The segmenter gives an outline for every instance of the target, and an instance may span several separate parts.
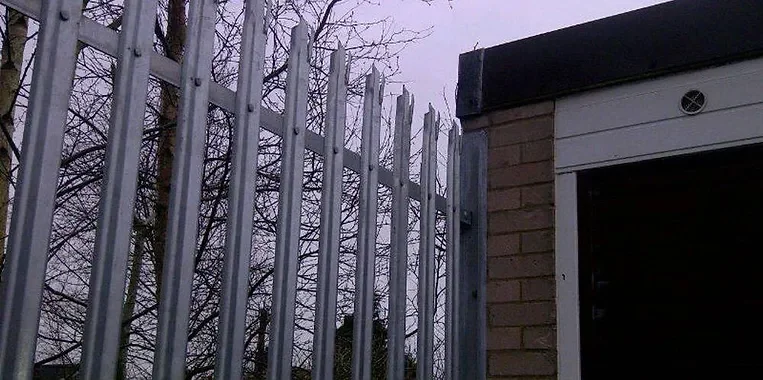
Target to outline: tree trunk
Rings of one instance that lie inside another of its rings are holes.
[[[145,225],[136,221],[135,225],[136,237],[135,247],[133,252],[126,298],[122,318],[122,327],[120,335],[120,347],[116,379],[121,380],[126,379],[126,370],[128,347],[131,325],[128,321],[133,317],[136,302],[137,292],[140,279],[140,274],[145,251],[145,245],[147,237]]]
[[[258,327],[256,333],[257,337],[257,341],[255,357],[255,379],[265,379],[267,368],[267,353],[265,344],[267,327],[270,319],[269,313],[266,309],[262,309],[259,314],[258,321]]]
[[[28,18],[9,7],[6,10],[7,25],[5,38],[2,43],[2,50],[0,64],[0,126],[2,130],[0,137],[0,274],[5,258],[5,250],[9,200],[9,187],[11,180],[11,167],[12,161],[11,152],[13,145],[12,137],[15,130],[14,121],[14,105],[20,85],[20,74],[22,70],[24,50],[26,43],[28,28]]]
[[[157,200],[155,206],[155,227],[152,259],[155,269],[157,291],[158,295],[161,287],[167,230],[169,200],[175,145],[176,125],[179,101],[179,93],[177,88],[167,83],[162,83],[160,99],[161,103],[159,119],[160,126],[166,127],[160,132],[158,144],[157,169]],[[185,0],[170,0],[167,7],[168,15],[168,24],[166,38],[165,53],[167,57],[178,62],[182,62],[186,29]]]

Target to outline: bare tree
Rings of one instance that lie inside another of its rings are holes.
[[[38,341],[37,366],[50,363],[75,364],[79,361],[107,138],[115,61],[105,54],[83,44],[79,54],[64,143]],[[283,109],[290,28],[303,18],[311,25],[312,46],[308,128],[321,133],[324,120],[329,54],[339,40],[352,57],[348,78],[349,100],[347,147],[358,150],[361,95],[363,91],[363,78],[373,63],[382,69],[388,81],[393,81],[400,71],[396,61],[398,52],[427,35],[428,31],[410,31],[395,25],[392,19],[365,21],[357,18],[357,11],[374,4],[369,0],[274,0],[270,12],[263,105],[280,113]],[[178,103],[178,88],[157,79],[151,81],[144,124],[143,137],[134,220],[134,238],[130,257],[119,361],[119,378],[149,378],[156,338],[157,308],[164,256]],[[214,362],[225,237],[233,115],[210,104],[194,277],[187,359],[188,378],[210,377]],[[272,288],[273,261],[280,168],[281,139],[271,133],[263,133],[259,147],[253,239],[249,293],[249,314],[246,337],[245,373],[253,379],[262,373],[268,310]],[[294,366],[306,368],[310,363],[318,242],[320,195],[323,159],[308,151],[305,158],[303,213],[302,219]],[[342,236],[337,323],[353,311],[355,255],[356,250],[358,175],[346,170],[342,201]],[[231,88],[236,85],[242,13],[240,2],[221,1],[218,8],[212,80]],[[3,96],[8,93],[9,107],[26,108],[29,79],[22,75],[33,63],[33,38],[27,55],[23,55],[23,44],[38,26],[33,22],[22,29],[8,11],[3,48],[3,79],[7,58],[11,56],[16,72],[16,87],[3,85],[0,91],[0,114],[7,115]],[[155,50],[178,63],[183,61],[187,0],[160,0],[155,31]],[[390,192],[381,188],[376,292],[384,298],[387,293],[387,271]],[[84,15],[113,29],[120,29],[123,6],[122,0],[84,0]],[[4,152],[0,142],[0,170],[11,174],[10,155],[15,146],[13,139],[8,141]],[[381,165],[391,166],[390,132],[386,131]],[[410,337],[415,336],[415,293],[410,293]],[[411,204],[411,231],[415,231],[419,208],[415,202]],[[380,302],[380,318],[386,318],[386,302]],[[2,124],[12,137],[13,124]],[[410,235],[412,248],[418,238],[417,232]],[[418,262],[412,256],[412,275]],[[5,54],[6,44],[16,55]],[[4,197],[0,180],[0,207]],[[7,213],[0,209],[0,224]],[[5,175],[6,183],[12,184],[12,176]],[[12,32],[24,39],[11,39]]]
[[[6,27],[2,36],[2,47],[0,63],[0,127],[2,131],[0,138],[0,275],[2,271],[2,266],[4,262],[9,199],[9,189],[12,178],[12,151],[19,158],[19,153],[13,140],[13,135],[15,131],[15,123],[14,106],[21,82],[24,51],[26,45],[28,29],[28,21],[26,16],[12,9],[6,9],[5,15]]]

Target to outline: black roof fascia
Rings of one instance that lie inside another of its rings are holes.
[[[763,0],[675,0],[670,2],[488,48],[465,53],[460,56],[457,102],[457,117],[475,116],[486,112],[546,100],[592,88],[732,62],[763,55]]]

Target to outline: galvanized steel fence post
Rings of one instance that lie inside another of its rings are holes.
[[[434,202],[436,187],[437,143],[440,119],[434,108],[430,104],[429,111],[424,117],[422,159],[420,180],[422,192],[420,227],[418,302],[417,370],[417,378],[422,380],[434,378],[434,331],[435,301],[435,250],[436,210]]]
[[[49,0],[42,3],[38,45],[22,147],[23,159],[20,164],[8,242],[7,255],[0,292],[0,377],[11,379],[31,379],[39,321],[42,292],[46,266],[63,137],[76,61],[76,48],[82,4],[81,0]]]
[[[461,218],[460,195],[460,165],[461,137],[458,126],[454,123],[449,133],[448,148],[447,177],[447,208],[446,212],[447,224],[446,285],[446,341],[445,364],[445,380],[459,380],[460,356],[460,331],[462,331],[461,319],[458,310],[460,303],[460,293],[458,280],[461,276],[460,253],[459,247]]]
[[[458,379],[470,379],[478,380],[486,378],[486,294],[487,212],[487,162],[488,150],[487,135],[485,131],[470,131],[461,135],[461,146],[459,171],[460,203],[462,213],[468,209],[471,213],[468,221],[461,229],[458,242],[461,257],[456,257],[458,267],[461,272],[454,290],[458,292],[458,301],[453,312],[461,322],[452,334],[458,338],[458,357],[453,358],[458,364]]]
[[[104,181],[102,187],[91,278],[80,371],[82,379],[106,379],[115,377],[122,321],[121,317],[128,257],[130,249],[134,204],[137,181],[139,154],[142,143],[142,128],[144,121],[150,66],[150,53],[153,49],[153,27],[156,17],[157,0],[137,0],[126,4],[120,36],[116,78],[111,113]]]
[[[372,325],[373,321],[375,244],[376,243],[378,195],[378,175],[382,96],[383,86],[380,73],[374,65],[371,72],[366,78],[364,100],[361,149],[361,172],[359,202],[358,248],[357,252],[355,305],[353,323],[352,379],[357,380],[370,380],[371,373]]]
[[[268,380],[291,379],[293,338],[298,264],[303,173],[307,108],[309,62],[309,40],[307,24],[302,19],[299,24],[292,29],[286,93],[284,128],[277,228],[273,300],[273,319],[268,350]]]
[[[332,53],[328,89],[325,132],[324,171],[321,205],[321,213],[317,283],[315,332],[313,340],[313,357],[312,380],[331,380],[334,376],[334,365],[335,333],[341,219],[341,205],[345,127],[347,87],[346,80],[346,55],[343,46],[339,45],[337,50]]]
[[[186,374],[186,348],[194,264],[197,242],[198,222],[205,149],[206,127],[217,1],[213,0],[190,1],[185,54],[183,66],[179,112],[177,122],[176,151],[173,167],[166,246],[159,304],[159,321],[157,343],[154,359],[153,377],[157,379],[183,379]]]
[[[484,364],[471,363],[469,357],[484,362],[484,297],[483,259],[470,251],[484,252],[484,215],[477,212],[464,240],[460,230],[460,203],[471,209],[484,206],[484,166],[462,181],[461,140],[455,126],[449,138],[447,202],[435,193],[439,118],[431,105],[424,122],[421,187],[409,180],[410,144],[413,103],[405,87],[397,100],[394,139],[394,171],[378,167],[383,86],[380,73],[374,68],[366,80],[361,155],[343,148],[347,96],[345,52],[341,46],[332,54],[325,139],[306,129],[309,59],[309,34],[304,20],[292,32],[284,117],[261,107],[265,28],[263,0],[249,0],[246,5],[237,94],[210,81],[217,1],[209,0],[191,1],[183,67],[153,52],[151,42],[157,0],[139,0],[128,2],[121,32],[117,33],[81,16],[81,0],[0,0],[42,22],[23,145],[24,159],[21,164],[0,303],[0,377],[28,378],[31,374],[39,318],[28,318],[39,313],[62,140],[75,63],[76,43],[78,39],[119,59],[108,147],[82,357],[82,378],[91,379],[112,377],[116,368],[127,257],[129,249],[141,132],[149,73],[182,88],[165,263],[160,295],[158,336],[153,377],[176,380],[186,376],[185,357],[209,100],[236,115],[218,351],[215,373],[216,378],[241,378],[259,126],[283,137],[283,156],[277,228],[273,299],[273,321],[270,336],[268,380],[289,379],[291,374],[304,156],[305,147],[325,156],[318,274],[318,286],[313,379],[332,379],[337,289],[342,176],[345,167],[361,174],[360,206],[352,367],[354,380],[370,380],[374,297],[374,270],[379,182],[393,189],[390,260],[390,291],[388,379],[404,378],[409,198],[421,201],[421,234],[419,267],[418,378],[432,378],[435,304],[435,214],[438,209],[448,216],[446,343],[446,377],[453,379],[484,375]],[[484,147],[481,139],[466,139],[467,160],[484,160]],[[467,344],[469,334],[476,334],[477,342]],[[477,319],[476,329],[463,321]]]
[[[405,352],[407,284],[408,225],[409,217],[409,185],[411,128],[414,108],[414,101],[404,86],[403,94],[397,97],[397,102],[393,143],[393,166],[392,207],[391,223],[389,277],[388,358],[387,378],[393,380],[403,380],[405,372]]]
[[[232,143],[233,147],[231,181],[229,193],[229,205],[226,236],[226,250],[224,260],[222,289],[215,375],[216,379],[237,379],[242,378],[246,321],[249,269],[251,262],[252,234],[257,165],[257,155],[260,133],[260,119],[263,83],[263,70],[267,27],[263,0],[248,0],[245,6],[245,16],[242,34],[242,43],[238,77],[235,110],[235,129]]]

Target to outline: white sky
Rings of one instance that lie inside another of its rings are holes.
[[[455,113],[454,96],[457,79],[458,55],[476,47],[488,47],[515,40],[664,2],[668,0],[453,0],[448,7],[446,0],[435,0],[434,5],[427,5],[419,0],[378,0],[378,5],[368,7],[367,13],[360,16],[374,18],[390,16],[401,26],[412,29],[422,29],[433,27],[432,35],[404,51],[399,58],[403,74],[400,79],[407,82],[407,86],[417,97],[416,115],[423,114],[426,102],[431,102],[445,115],[442,91],[445,86],[453,114]]]

